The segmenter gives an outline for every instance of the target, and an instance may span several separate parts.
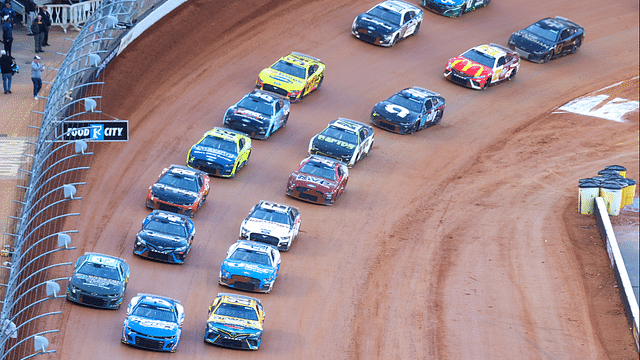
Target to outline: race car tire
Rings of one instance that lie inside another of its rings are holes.
[[[390,44],[391,48],[392,47],[397,43],[398,39],[398,35],[395,35]]]
[[[441,120],[442,119],[444,110],[438,110],[438,111],[433,121],[433,125],[434,125],[438,124]]]
[[[543,59],[543,63],[546,63],[552,59],[553,55],[553,50],[551,50],[545,54]]]
[[[205,203],[208,195],[209,194],[205,195],[204,195],[201,201],[201,203]]]
[[[466,9],[466,5],[462,5],[464,6],[461,9],[461,10],[460,14],[456,17],[459,17],[463,15],[465,13]]]
[[[515,76],[517,72],[517,68],[514,68],[510,74],[508,78],[508,80],[512,80]]]
[[[317,87],[316,85],[316,90],[317,90],[321,87],[324,77],[324,75],[322,75],[319,81]]]
[[[419,22],[416,27],[412,35],[416,35],[418,32],[420,28],[421,24],[421,22]]]
[[[571,54],[575,54],[578,50],[578,49],[581,45],[581,40],[582,39],[578,38],[572,47],[570,51]]]
[[[483,90],[487,88],[491,85],[491,79],[488,79],[485,83],[483,87],[481,89]]]

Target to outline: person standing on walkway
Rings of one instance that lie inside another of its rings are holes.
[[[48,43],[49,28],[51,27],[51,18],[50,14],[46,5],[43,5],[39,10],[39,15],[41,15],[42,20],[45,25],[45,31],[42,43],[42,46],[50,46]]]
[[[25,4],[25,12],[27,13],[28,19],[27,24],[31,24],[35,20],[37,13],[37,7],[36,3],[32,0],[27,0]],[[31,36],[34,35],[31,31],[30,27],[28,27],[27,30],[27,35]]]
[[[33,60],[31,64],[31,77],[34,87],[33,92],[35,101],[38,99],[38,94],[42,87],[42,79],[41,81],[42,71],[46,67],[40,63],[41,57],[36,55]]]
[[[13,41],[12,30],[12,25],[9,20],[9,16],[5,15],[2,19],[2,37],[4,45],[4,49],[10,58],[11,57],[13,60],[12,53],[12,45]]]
[[[46,29],[46,26],[40,14],[38,14],[35,19],[31,26],[31,30],[34,35],[35,49],[36,53],[44,52],[42,49],[42,45]]]
[[[11,57],[7,55],[5,49],[0,52],[0,71],[2,75],[4,94],[11,94],[11,86],[13,71],[13,61]]]
[[[5,16],[9,16],[9,22],[13,24],[15,20],[16,16],[15,10],[12,7],[10,2],[6,2],[0,13],[3,19]]]

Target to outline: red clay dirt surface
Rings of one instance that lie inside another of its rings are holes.
[[[80,207],[78,256],[87,250],[124,257],[132,268],[124,305],[119,311],[103,311],[66,303],[56,356],[62,359],[575,359],[638,359],[638,354],[593,217],[577,214],[578,179],[593,176],[606,165],[619,164],[629,167],[628,177],[638,179],[638,111],[628,114],[623,123],[575,114],[551,114],[554,109],[576,98],[620,81],[627,81],[610,94],[638,101],[638,1],[522,0],[498,1],[455,20],[427,12],[419,34],[391,48],[379,48],[355,39],[349,32],[354,18],[374,5],[376,0],[250,1],[189,0],[146,32],[110,64],[105,74],[103,112],[130,121],[130,142],[97,144]],[[143,205],[147,190],[167,164],[184,164],[189,147],[213,126],[222,126],[223,111],[253,89],[258,72],[293,50],[323,59],[327,70],[322,88],[293,106],[287,126],[265,141],[254,141],[251,161],[232,179],[212,178],[209,199],[194,218],[197,237],[185,264],[175,266],[132,256],[134,237],[149,210]],[[301,234],[282,261],[280,275],[271,294],[258,294],[267,312],[261,349],[253,353],[210,346],[203,342],[207,308],[218,292],[237,292],[217,284],[219,268],[250,207],[262,199],[296,205],[302,213]],[[417,85],[443,94],[448,104],[441,124],[406,137],[375,128],[375,143],[370,155],[351,169],[349,185],[333,207],[306,204],[285,196],[286,179],[306,155],[309,139],[338,116],[368,122],[372,106],[401,89]],[[578,53],[543,64],[523,62],[515,79],[479,92],[446,81],[442,75],[446,61],[473,46],[491,42],[505,45],[511,33],[545,17],[557,15],[566,17],[586,27],[586,40]],[[175,355],[134,349],[120,343],[126,304],[140,291],[179,299],[187,311],[181,341]]]

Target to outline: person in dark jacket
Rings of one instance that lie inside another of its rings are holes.
[[[51,27],[51,18],[50,14],[46,5],[43,5],[39,10],[39,15],[41,15],[43,23],[45,24],[45,31],[43,39],[42,46],[50,46],[48,43],[49,28]]]
[[[44,52],[42,49],[42,45],[46,29],[46,26],[40,14],[38,14],[35,19],[31,26],[31,30],[34,35],[35,49],[36,53]]]
[[[12,45],[13,41],[12,30],[12,25],[9,20],[9,16],[7,15],[2,18],[2,40],[4,44],[4,49],[9,57],[13,59],[12,54]]]
[[[2,75],[4,94],[11,94],[11,87],[13,71],[13,61],[11,57],[6,54],[6,51],[2,50],[0,53],[0,72]]]
[[[10,2],[6,2],[4,6],[0,12],[0,15],[3,19],[5,16],[9,16],[9,23],[14,23],[16,16],[15,10],[12,7]]]

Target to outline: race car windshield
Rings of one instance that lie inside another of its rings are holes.
[[[474,49],[471,49],[461,55],[464,57],[474,62],[484,65],[488,67],[493,68],[495,62],[495,58],[489,55],[483,53]]]
[[[185,190],[192,192],[198,192],[199,188],[197,184],[196,179],[192,177],[183,176],[176,174],[171,173],[167,172],[163,177],[158,180],[158,184],[161,184],[170,187],[177,188]]]
[[[328,137],[335,139],[341,140],[353,144],[358,144],[358,137],[356,133],[340,129],[331,126],[323,130],[321,134]]]
[[[86,262],[77,270],[77,273],[89,276],[94,276],[102,278],[106,278],[112,280],[120,281],[121,280],[119,271],[114,267],[101,264],[98,263]]]
[[[155,218],[150,221],[145,227],[145,230],[154,231],[165,234],[182,237],[186,237],[187,233],[185,227],[178,223],[173,223],[165,221]]]
[[[271,116],[273,115],[273,105],[257,101],[253,99],[245,98],[238,103],[237,107],[257,112],[264,115]]]
[[[388,100],[392,103],[398,105],[407,109],[408,110],[415,112],[421,112],[422,108],[422,104],[421,103],[411,99],[398,95],[394,95]]]
[[[136,308],[132,314],[133,315],[147,318],[157,320],[169,322],[176,322],[176,318],[174,312],[169,308],[156,306],[154,305],[142,303]]]
[[[389,23],[397,25],[401,25],[401,14],[398,13],[385,8],[381,6],[377,6],[367,12],[368,14],[381,19]]]
[[[272,66],[272,69],[282,72],[301,79],[305,79],[306,71],[304,68],[289,62],[282,60],[280,60]]]
[[[289,216],[283,213],[258,208],[254,212],[251,217],[253,218],[289,225],[291,224]]]
[[[224,151],[233,154],[237,154],[237,148],[235,142],[217,137],[211,136],[206,136],[200,143],[200,145],[207,147]]]
[[[225,316],[255,321],[259,320],[258,319],[256,312],[252,307],[226,303],[221,303],[214,313],[215,314],[221,316]]]
[[[263,265],[271,266],[271,261],[269,255],[263,252],[259,252],[248,249],[239,248],[230,255],[229,259],[234,260]]]
[[[308,174],[314,176],[331,180],[336,180],[336,175],[334,169],[325,167],[313,162],[308,162],[302,166],[299,171],[300,172]]]
[[[526,30],[547,40],[552,41],[556,41],[558,35],[558,31],[549,28],[541,27],[540,24],[534,24],[526,28]]]

